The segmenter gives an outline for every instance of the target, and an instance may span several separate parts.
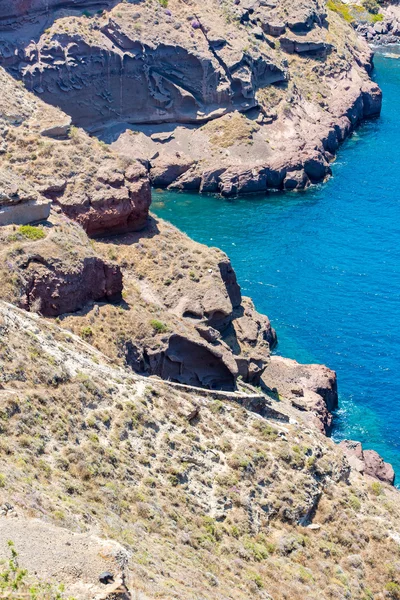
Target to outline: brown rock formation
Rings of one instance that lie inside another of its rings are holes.
[[[97,177],[90,194],[84,193],[79,195],[65,194],[56,200],[66,215],[79,223],[85,230],[89,236],[95,236],[121,233],[138,230],[145,226],[151,201],[150,183],[145,169],[139,164],[131,167],[125,172],[121,169],[115,170],[116,167],[101,170],[97,173]]]
[[[179,383],[212,389],[225,390],[234,390],[236,386],[237,366],[229,350],[221,347],[217,348],[200,340],[193,340],[178,334],[173,334],[165,338],[154,348],[144,346],[128,342],[126,350],[126,363],[137,372],[157,375],[164,379]]]
[[[13,172],[7,169],[0,169],[0,226],[5,225],[14,224],[23,225],[38,221],[46,220],[49,215],[51,202],[45,198],[36,190],[25,181]]]
[[[302,411],[311,412],[312,420],[323,433],[330,435],[332,427],[332,411],[336,409],[338,405],[337,384],[335,372],[322,365],[306,365],[300,364],[295,361],[278,356],[272,356],[270,361],[263,373],[261,380],[266,389],[289,401],[296,408]]]
[[[363,450],[361,443],[356,441],[348,440],[343,440],[339,445],[343,450],[347,457],[350,465],[353,469],[362,474],[368,475],[391,485],[394,485],[395,475],[393,468],[389,463],[384,462],[381,456],[375,450]]]
[[[70,118],[59,110],[48,106],[17,84],[15,80],[0,69],[0,83],[2,90],[0,101],[0,142],[4,147],[2,152],[0,144],[0,224],[23,224],[46,219],[49,215],[51,203],[59,205],[67,216],[79,222],[88,234],[92,236],[117,233],[141,229],[145,225],[151,200],[150,186],[147,171],[138,161],[130,159],[121,159],[106,146],[91,138],[84,131],[74,128],[70,129]],[[18,161],[18,176],[14,167]]]
[[[39,256],[28,257],[28,262],[20,266],[27,269],[26,276],[27,280],[24,294],[21,299],[21,306],[27,310],[34,310],[45,316],[54,316],[77,311],[90,301],[119,302],[122,297],[122,274],[118,266],[108,264],[98,257],[86,258],[75,268],[69,269],[61,264],[47,262],[42,264]]]

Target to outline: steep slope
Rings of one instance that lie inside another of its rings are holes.
[[[36,570],[37,577],[66,585],[66,593],[81,598],[95,597],[100,573],[88,568],[98,542],[86,537],[91,552],[80,553],[81,570],[74,569],[74,558],[64,550],[65,562],[54,563],[54,553],[45,541],[53,524],[78,532],[112,538],[124,546],[117,563],[108,563],[115,578],[124,573],[133,597],[229,599],[266,598],[282,599],[391,598],[400,583],[397,557],[400,537],[398,491],[350,471],[341,449],[317,431],[302,423],[301,414],[293,409],[290,423],[265,419],[232,403],[185,392],[158,380],[143,379],[114,364],[82,340],[52,323],[0,302],[1,425],[0,440],[1,501],[15,508],[1,511],[0,523],[17,542],[24,519],[35,516],[35,544],[40,544],[40,563],[21,540],[21,566]],[[117,547],[103,542],[110,560]],[[0,553],[5,556],[5,539],[0,535]],[[198,416],[190,418],[196,404]],[[69,535],[60,531],[60,539]]]

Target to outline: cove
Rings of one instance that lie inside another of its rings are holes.
[[[386,56],[387,49],[376,52],[374,77],[381,87],[384,95],[382,115],[379,120],[366,122],[341,148],[333,167],[333,177],[326,183],[301,193],[281,193],[226,199],[214,196],[171,192],[154,192],[153,211],[185,232],[192,238],[207,245],[220,247],[230,256],[244,295],[251,296],[258,310],[268,315],[278,334],[278,353],[302,362],[324,363],[338,372],[340,408],[335,418],[334,440],[348,438],[361,441],[366,449],[373,448],[392,464],[400,480],[400,326],[399,311],[400,289],[400,117],[398,105],[400,94],[400,61]],[[400,47],[389,51],[400,54]]]

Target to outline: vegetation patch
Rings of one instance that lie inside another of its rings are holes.
[[[33,241],[36,241],[45,238],[46,235],[43,229],[40,227],[29,225],[23,225],[18,228],[17,233],[22,236]]]
[[[259,131],[259,126],[244,115],[237,112],[235,112],[208,123],[201,128],[210,135],[210,143],[216,146],[223,148],[228,148],[235,144],[251,144],[255,132]]]

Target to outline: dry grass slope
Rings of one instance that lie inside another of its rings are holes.
[[[348,598],[367,599],[395,598],[396,586],[400,584],[399,506],[397,490],[354,476],[348,481],[348,468],[340,450],[328,439],[298,424],[283,425],[268,421],[228,403],[196,398],[139,378],[115,365],[79,338],[49,323],[1,303],[0,314],[1,341],[0,444],[1,499],[15,505],[25,516],[36,516],[77,531],[96,531],[121,542],[130,552],[128,571],[131,586],[153,598],[245,599],[252,597],[282,599]],[[199,419],[191,424],[186,421],[195,401],[201,404]],[[311,521],[319,527],[302,527]]]

